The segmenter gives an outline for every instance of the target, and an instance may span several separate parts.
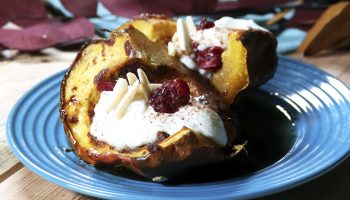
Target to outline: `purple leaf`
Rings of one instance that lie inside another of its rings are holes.
[[[10,49],[16,49],[24,51],[35,51],[52,46],[61,44],[65,43],[69,43],[73,41],[79,41],[91,39],[94,35],[94,26],[87,19],[83,18],[78,18],[73,20],[68,23],[54,22],[56,23],[44,23],[36,25],[26,28],[22,30],[0,30],[0,45]]]
[[[97,0],[61,0],[61,2],[67,10],[74,14],[75,17],[94,17],[96,16],[97,6]]]
[[[149,0],[145,1],[139,0],[100,0],[105,7],[113,14],[122,16],[131,17],[138,15],[142,13],[153,13],[164,14],[170,16],[181,14],[186,14],[201,13],[199,14],[208,13],[214,10],[218,0],[188,0],[176,1],[154,0]]]
[[[9,0],[11,1],[5,0],[0,0],[0,26],[1,26],[10,21],[18,25],[26,27],[27,26],[31,26],[31,25],[44,22],[47,18],[47,13],[44,6],[43,2],[39,0]]]

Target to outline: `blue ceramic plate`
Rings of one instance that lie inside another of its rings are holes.
[[[73,152],[67,152],[63,150],[70,147],[60,122],[58,108],[60,85],[64,72],[59,73],[45,80],[32,89],[19,100],[10,114],[7,125],[7,134],[9,143],[16,156],[30,169],[48,180],[61,186],[80,193],[100,198],[121,199],[138,199],[179,198],[183,197],[187,199],[198,198],[204,199],[221,198],[237,199],[258,197],[287,189],[308,181],[324,173],[346,158],[349,153],[350,147],[350,91],[344,84],[331,76],[309,65],[288,58],[281,57],[275,77],[259,89],[293,109],[293,129],[292,133],[296,138],[286,154],[277,161],[265,167],[242,176],[225,178],[220,180],[170,185],[142,181],[113,175],[97,169],[79,160]],[[291,111],[280,109],[288,117]]]

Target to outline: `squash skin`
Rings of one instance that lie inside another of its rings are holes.
[[[277,68],[278,57],[276,51],[277,46],[277,42],[272,33],[268,32],[250,30],[242,34],[240,39],[243,45],[247,50],[248,53],[247,58],[247,65],[249,77],[249,87],[254,88],[258,87],[263,84],[267,81],[272,78]]]
[[[113,34],[111,38],[94,40],[87,44],[81,49],[70,68],[65,75],[61,85],[60,102],[60,118],[63,124],[65,132],[76,154],[83,160],[90,164],[98,166],[107,166],[111,168],[118,166],[123,166],[142,176],[150,179],[161,176],[172,177],[193,166],[209,164],[224,161],[231,158],[226,151],[211,140],[193,132],[186,127],[162,141],[152,146],[146,145],[135,150],[123,152],[117,150],[105,143],[98,141],[89,134],[89,128],[92,122],[93,110],[99,98],[99,93],[96,88],[96,81],[115,79],[123,75],[128,71],[134,71],[140,67],[144,69],[152,82],[161,82],[169,78],[178,77],[182,78],[189,83],[192,97],[204,94],[211,96],[210,100],[213,101],[213,109],[219,112],[223,112],[227,109],[226,105],[221,103],[216,90],[205,80],[195,73],[182,66],[176,58],[167,55],[166,45],[150,41],[144,34],[130,26]],[[232,130],[228,135],[229,141],[228,148],[232,147],[236,132],[229,123],[225,123]],[[227,116],[226,120],[230,121],[231,116]]]

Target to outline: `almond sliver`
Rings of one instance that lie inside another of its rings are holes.
[[[137,74],[138,72],[139,79],[141,83],[141,88],[142,86],[143,92],[146,100],[147,102],[151,93],[151,90],[149,81],[147,77],[147,76],[143,70],[139,68],[138,70],[137,68]]]
[[[162,84],[156,83],[152,83],[151,82],[150,87],[152,91],[155,89],[159,88]]]
[[[108,103],[110,104],[106,106],[107,112],[109,112],[115,108],[118,104],[122,98],[128,90],[128,85],[126,79],[122,78],[119,78],[113,90],[112,97],[111,96],[112,101]]]
[[[188,30],[190,34],[196,33],[197,29],[196,31],[196,27],[191,16],[187,16],[186,19],[186,25]]]
[[[162,84],[154,83],[150,83],[150,87],[151,91],[152,91],[160,87]],[[140,86],[137,92],[137,94],[141,94],[142,93],[143,95],[143,88],[141,87]]]
[[[116,117],[119,118],[121,117],[126,109],[134,98],[137,92],[140,85],[137,81],[136,81],[129,89],[125,95],[121,100],[116,109],[115,114]]]
[[[168,46],[168,55],[173,56],[175,56],[176,52],[176,50],[173,43],[171,42],[169,42],[167,48]]]
[[[134,82],[138,80],[136,75],[133,73],[130,72],[126,74],[127,78],[128,81],[130,86],[133,85]]]
[[[175,32],[172,37],[172,42],[174,42],[178,41],[178,36],[177,32]]]
[[[177,30],[179,45],[180,49],[186,52],[190,52],[191,51],[189,34],[186,26],[185,25],[184,21],[182,19],[178,19],[177,22]]]

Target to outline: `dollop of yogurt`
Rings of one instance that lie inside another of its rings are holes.
[[[177,112],[171,114],[167,113],[159,113],[154,110],[143,97],[142,95],[138,94],[128,106],[124,114],[121,118],[116,118],[114,111],[106,112],[106,106],[111,100],[114,91],[105,91],[100,94],[100,99],[94,109],[95,113],[92,124],[90,128],[90,134],[100,141],[103,141],[119,149],[131,149],[157,141],[157,132],[162,131],[171,135],[182,129],[184,126],[211,139],[220,145],[224,146],[227,142],[227,137],[225,128],[223,122],[218,114],[208,107],[193,101],[189,104],[180,108]]]

